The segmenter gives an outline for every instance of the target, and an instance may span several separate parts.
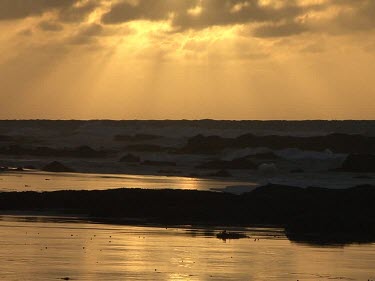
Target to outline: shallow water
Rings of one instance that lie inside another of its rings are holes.
[[[232,180],[214,179],[205,179],[171,176],[145,175],[106,174],[63,173],[35,172],[5,172],[0,174],[0,191],[43,191],[66,190],[92,190],[118,188],[128,187],[129,188],[165,188],[186,189],[207,190],[214,188],[245,184],[246,185],[252,185],[252,183]]]
[[[1,216],[0,221],[0,280],[57,280],[68,277],[72,280],[256,280],[362,280],[375,279],[375,244],[352,245],[344,247],[322,247],[293,243],[287,240],[280,229],[242,229],[252,239],[229,240],[225,242],[214,237],[219,229],[190,228],[186,227],[172,228],[104,225],[59,218],[20,216]],[[255,236],[261,240],[254,241]]]
[[[337,189],[343,188],[347,188],[363,184],[375,184],[375,174],[369,174],[369,177],[360,178],[356,178],[355,174],[347,173],[339,173],[321,172],[294,174],[282,173],[269,177],[260,176],[256,174],[247,173],[247,175],[231,178],[200,178],[173,176],[147,175],[117,174],[72,173],[64,173],[34,172],[29,171],[25,172],[4,172],[0,173],[0,191],[44,191],[67,190],[93,190],[119,188],[131,188],[160,189],[165,188],[182,189],[205,190],[225,190],[229,192],[238,193],[246,191],[250,191],[256,187],[270,183],[305,187],[310,186],[314,186]]]

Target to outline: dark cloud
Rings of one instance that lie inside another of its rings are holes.
[[[58,10],[70,7],[77,1],[75,0],[0,0],[0,20],[7,20],[20,19],[25,18],[31,16],[40,15],[48,11],[54,10]]]
[[[278,22],[282,20],[289,20],[309,11],[313,10],[322,9],[324,5],[314,5],[300,6],[296,0],[291,0],[285,1],[281,7],[277,7],[270,5],[261,5],[258,0],[224,0],[220,1],[216,0],[205,0],[201,1],[195,0],[178,1],[164,0],[156,0],[152,1],[146,0],[139,0],[136,4],[126,1],[121,2],[112,6],[111,10],[103,16],[102,21],[107,24],[114,24],[136,20],[143,19],[155,21],[168,19],[173,14],[172,21],[174,26],[180,29],[200,29],[217,25],[244,24],[254,22]],[[193,12],[198,5],[201,13],[189,13],[189,10]]]
[[[80,36],[96,36],[100,35],[103,31],[103,29],[102,25],[94,23],[93,24],[87,25],[82,28],[79,33]]]
[[[344,4],[352,9],[342,11],[335,20],[335,22],[340,28],[343,32],[354,31],[364,31],[375,28],[375,0],[358,0],[356,1],[344,1],[343,5]],[[335,0],[335,2],[340,3],[340,0]]]
[[[310,44],[307,46],[301,49],[301,52],[306,53],[321,53],[325,51],[325,48],[323,43],[321,42],[317,43],[314,43]]]
[[[262,5],[260,0],[123,0],[115,1],[107,0],[113,3],[101,19],[103,24],[112,25],[138,20],[146,20],[153,21],[170,20],[175,32],[191,29],[198,30],[213,26],[220,26],[240,24],[252,26],[253,30],[247,33],[248,36],[265,37],[285,37],[300,34],[306,32],[314,32],[336,34],[344,34],[375,29],[375,0],[329,0],[319,3],[301,5],[301,0],[280,0],[281,5]],[[89,15],[103,4],[105,0],[0,0],[0,20],[13,20],[42,15],[48,12],[53,12],[55,21],[42,21],[38,27],[43,31],[60,31],[66,23],[77,23],[82,24]],[[309,17],[309,14],[318,11],[327,11],[331,7],[335,7],[337,12],[330,17]]]
[[[43,30],[44,31],[50,31],[55,32],[60,31],[64,29],[63,25],[62,25],[59,23],[54,22],[50,21],[43,21],[38,24],[39,29]]]
[[[145,20],[156,21],[170,19],[176,31],[182,31],[188,29],[202,29],[213,26],[256,23],[256,27],[249,35],[260,37],[284,37],[309,32],[330,33],[342,34],[375,29],[375,0],[330,0],[320,3],[304,5],[298,0],[289,0],[281,1],[283,5],[262,5],[260,1],[256,0],[188,0],[184,1],[164,0],[141,0],[135,1],[123,0],[116,4],[113,4],[109,12],[103,15],[102,22],[106,24],[117,24],[137,20]],[[327,11],[331,7],[336,7],[338,12],[331,18],[309,18],[310,12]],[[301,22],[300,17],[306,17],[306,21]]]
[[[186,12],[190,8],[194,7],[200,2],[196,0],[176,1],[170,0],[141,0],[134,3],[127,1],[123,1],[113,5],[112,6],[110,11],[104,15],[102,19],[104,23],[111,24],[115,24],[137,20],[151,20],[155,21],[168,19],[169,13],[182,13]]]
[[[59,20],[69,22],[77,22],[81,21],[86,17],[96,8],[101,5],[101,0],[94,0],[86,2],[82,2],[78,0],[0,0],[0,20],[12,20],[21,19],[32,16],[38,16],[44,14],[44,13],[53,11],[57,13]]]
[[[259,4],[259,1],[255,0],[242,1],[240,0],[231,0],[223,1],[207,0],[202,2],[202,13],[198,16],[192,16],[187,12],[179,14],[175,17],[173,22],[175,26],[185,29],[188,28],[199,29],[217,25],[228,25],[239,24],[258,23],[271,22],[275,23],[280,21],[292,19],[310,10],[319,8],[319,6],[314,5],[303,7],[298,6],[295,1],[285,1],[283,7],[265,6]]]
[[[92,12],[101,5],[101,1],[97,0],[93,0],[84,3],[80,5],[73,5],[65,7],[59,11],[59,18],[61,21],[70,22],[79,22],[86,18]]]
[[[103,35],[104,31],[102,25],[93,23],[95,24],[86,25],[80,28],[73,36],[69,38],[68,42],[69,44],[78,45],[82,45],[86,44],[95,43],[97,42],[97,36]]]
[[[301,33],[306,32],[310,30],[305,24],[297,22],[287,22],[289,23],[275,24],[271,24],[263,25],[259,27],[255,28],[255,29],[252,34],[257,37],[284,37],[301,34]]]
[[[18,32],[18,35],[23,36],[31,36],[33,33],[34,32],[30,29],[23,29],[25,30],[20,30],[22,31]]]

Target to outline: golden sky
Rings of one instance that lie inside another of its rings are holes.
[[[0,119],[200,119],[204,118],[225,119],[375,119],[375,0],[0,0]]]

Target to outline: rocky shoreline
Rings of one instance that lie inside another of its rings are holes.
[[[165,225],[202,225],[245,226],[266,225],[271,226],[284,227],[287,235],[293,241],[303,241],[322,244],[339,244],[375,241],[375,186],[359,186],[347,189],[335,190],[315,187],[305,188],[276,185],[267,185],[256,189],[250,192],[239,195],[225,193],[204,191],[167,189],[163,190],[125,189],[86,191],[22,192],[6,192],[0,193],[0,211],[20,210],[25,211],[57,212],[62,214],[73,213],[78,213],[98,221],[109,221],[113,223],[151,223]]]

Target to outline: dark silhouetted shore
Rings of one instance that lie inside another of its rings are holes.
[[[167,225],[185,224],[202,225],[250,226],[261,225],[284,227],[289,238],[295,241],[306,241],[316,243],[330,243],[334,244],[375,241],[375,186],[360,186],[347,189],[336,190],[311,187],[305,189],[296,187],[275,185],[268,185],[240,195],[215,192],[187,190],[166,190],[122,189],[91,191],[20,192],[6,192],[0,193],[0,210],[5,211],[19,210],[26,211],[58,212],[62,214],[77,213],[87,216],[93,220],[104,222],[132,224],[133,223],[147,223]]]

